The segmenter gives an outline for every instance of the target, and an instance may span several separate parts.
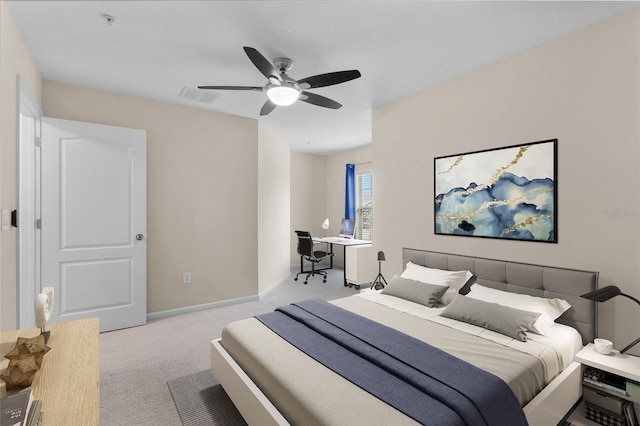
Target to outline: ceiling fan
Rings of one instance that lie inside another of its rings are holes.
[[[291,68],[293,61],[288,58],[276,58],[273,64],[254,48],[244,46],[244,51],[255,66],[269,80],[264,87],[254,86],[198,86],[199,89],[230,90],[246,90],[266,92],[268,99],[263,106],[260,112],[261,116],[267,115],[278,106],[285,106],[293,104],[297,99],[318,106],[334,109],[339,109],[342,105],[336,101],[320,95],[305,90],[339,84],[361,77],[359,70],[353,70],[334,72],[316,75],[297,80],[291,78],[285,73]]]

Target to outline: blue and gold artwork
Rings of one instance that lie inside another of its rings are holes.
[[[435,214],[435,233],[440,234],[550,242],[557,242],[556,163],[557,139],[438,158],[434,158]]]

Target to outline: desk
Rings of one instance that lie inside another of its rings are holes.
[[[313,237],[314,242],[319,242],[328,243],[330,248],[330,253],[333,253],[333,245],[335,244],[343,246],[343,255],[344,259],[343,274],[343,285],[348,286],[346,271],[347,271],[346,258],[346,248],[349,246],[354,246],[361,245],[372,244],[372,241],[338,237]],[[330,256],[330,265],[329,269],[333,267],[333,256]]]
[[[98,317],[49,325],[45,327],[52,332],[47,345],[52,349],[44,356],[42,365],[30,387],[35,399],[42,400],[43,425],[76,425],[91,426],[100,424],[99,370],[99,325]],[[14,347],[18,337],[33,338],[41,332],[37,327],[0,333],[0,356],[2,357]],[[8,364],[9,359],[3,358],[0,362],[0,370],[4,370]],[[24,390],[24,387],[7,391],[11,394]]]

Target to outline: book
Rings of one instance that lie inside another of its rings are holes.
[[[594,379],[586,377],[583,377],[583,382],[588,383],[606,390],[625,396],[627,395],[626,390]]]
[[[29,410],[33,400],[33,396],[31,391],[29,388],[28,390],[0,398],[0,426],[19,426],[26,425],[26,421],[28,416]]]
[[[33,400],[33,401],[29,410],[27,418],[25,425],[28,426],[35,426],[41,413],[42,401],[40,400]]]
[[[627,380],[623,377],[601,370],[594,368],[587,368],[583,373],[583,381],[620,394],[625,395],[627,394],[627,386],[626,384]]]
[[[623,409],[627,423],[628,426],[639,426],[638,420],[636,416],[634,408],[634,404],[626,400],[623,406]]]

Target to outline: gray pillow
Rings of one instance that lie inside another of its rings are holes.
[[[430,284],[419,281],[401,277],[395,275],[381,293],[397,297],[424,305],[430,307],[435,307],[441,297],[450,286]]]
[[[540,314],[535,312],[525,311],[493,303],[470,298],[459,294],[454,301],[439,315],[446,317],[476,325],[508,336],[523,342],[527,340],[526,335],[526,331],[530,329]]]

